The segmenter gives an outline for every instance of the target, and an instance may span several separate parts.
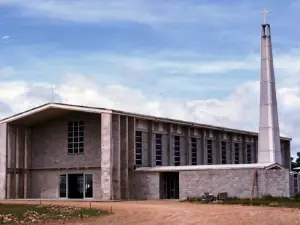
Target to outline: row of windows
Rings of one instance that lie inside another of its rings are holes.
[[[162,166],[162,134],[155,134],[155,152],[156,166]],[[137,166],[142,166],[142,132],[137,130],[136,135],[136,159],[135,161]],[[174,136],[173,143],[173,154],[174,158],[173,158],[175,167],[180,165],[180,136]],[[197,156],[198,152],[197,150],[198,146],[196,138],[191,138],[191,165],[197,165]],[[207,165],[213,165],[213,140],[206,140],[207,160]],[[228,146],[228,142],[223,141],[219,144],[221,144],[221,164],[226,164],[227,162]],[[239,164],[240,158],[241,143],[234,143],[233,149],[234,159],[234,164]],[[252,158],[251,154],[252,150],[252,144],[246,144],[246,163],[252,163]]]

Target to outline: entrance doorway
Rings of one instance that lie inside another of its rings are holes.
[[[160,198],[163,199],[179,199],[179,172],[166,172],[160,174]]]
[[[68,198],[71,199],[80,199],[84,198],[83,187],[84,189],[83,174],[69,174],[68,177]]]
[[[93,198],[93,178],[92,174],[61,174],[63,175],[60,175],[59,194],[60,199],[61,198],[76,199],[80,199]]]

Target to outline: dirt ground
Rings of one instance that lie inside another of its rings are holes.
[[[187,203],[183,203],[175,201],[133,201],[131,202],[92,202],[92,207],[110,211],[112,207],[113,214],[107,216],[96,218],[89,218],[82,221],[67,223],[68,224],[73,224],[102,225],[113,224],[122,225],[126,224],[153,225],[167,224],[178,225],[204,224],[215,225],[226,224],[236,225],[234,224],[272,225],[287,224],[300,225],[300,209],[294,209],[270,207],[257,207],[233,205],[206,205]],[[79,202],[43,201],[43,204],[69,205],[81,207],[89,207],[89,202]],[[37,202],[29,201],[28,203],[39,203],[37,200]],[[17,203],[25,203],[19,201]]]

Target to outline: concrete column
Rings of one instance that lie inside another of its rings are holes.
[[[16,167],[18,171],[18,172],[16,175],[16,198],[24,198],[24,175],[22,171],[23,171],[24,167],[24,161],[25,141],[25,127],[23,126],[19,126],[17,129],[17,139],[16,158]]]
[[[258,140],[256,136],[254,139],[254,147],[253,151],[254,155],[253,153],[254,163],[256,163],[258,162]]]
[[[126,116],[121,116],[121,199],[128,199],[128,155],[128,117]]]
[[[120,137],[121,130],[120,115],[112,115],[112,127],[113,147],[113,168],[112,172],[113,176],[112,175],[113,195],[113,199],[118,201],[121,197],[121,162],[120,151],[121,135]]]
[[[190,142],[191,144],[190,135],[190,128],[188,127],[186,127],[185,138],[185,153],[186,153],[185,157],[186,161],[185,159],[185,165],[191,165],[191,159],[190,161],[191,153],[191,146]]]
[[[134,183],[132,182],[135,182],[131,179],[135,163],[135,138],[136,140],[135,133],[136,121],[134,117],[129,117],[128,120],[128,186],[126,194],[128,200],[133,198],[133,193],[132,193],[134,189],[133,187]]]
[[[245,151],[245,146],[246,146],[245,142],[245,138],[246,137],[242,136],[240,145],[239,158],[240,156],[239,163],[241,164],[245,163],[244,160],[245,162],[244,158],[245,159],[244,155]]]
[[[203,164],[203,140],[204,140],[202,136],[201,138],[197,138],[196,140],[197,146],[197,165],[199,165]],[[190,165],[192,161],[191,158],[191,154],[190,156]]]
[[[215,147],[214,156],[215,160],[213,164],[221,164],[221,142],[220,144],[221,138],[221,133],[220,131],[216,131],[215,134]]]
[[[203,129],[202,132],[202,145],[201,164],[203,165],[207,165],[207,155],[206,140],[205,129]]]
[[[8,128],[7,123],[2,123],[4,124],[0,124],[0,199],[5,199],[6,191],[6,179],[7,157],[7,141],[8,139],[7,126]]]
[[[111,200],[112,198],[112,150],[111,146],[112,140],[112,114],[110,113],[102,113],[101,116],[101,179],[102,195],[102,199],[105,200]]]
[[[227,148],[227,156],[226,154],[227,160],[227,164],[231,164],[233,163],[232,160],[233,144],[233,135],[232,133],[228,133],[228,137]]]
[[[149,120],[148,123],[148,166],[150,167],[155,166],[155,162],[153,165],[154,156],[155,156],[153,153],[154,150],[153,145],[153,124],[151,120]]]
[[[29,170],[31,167],[31,128],[29,127],[27,127],[25,131],[25,140],[24,163],[24,172],[25,170],[24,179],[24,198],[30,198],[30,177]]]
[[[19,168],[19,155],[20,141],[19,143],[20,135],[20,131],[18,126],[16,129],[16,140],[15,157],[15,170],[14,174],[15,178],[15,189],[14,187],[15,192],[14,194],[16,199],[20,198],[19,197],[18,192],[19,188],[18,190],[19,184],[19,174],[16,173],[17,168]]]
[[[168,139],[168,145],[169,161],[169,166],[173,166],[174,164],[173,149],[172,134],[172,125],[170,124],[169,123]]]

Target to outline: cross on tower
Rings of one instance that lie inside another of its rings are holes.
[[[267,15],[271,13],[271,11],[264,9],[264,11],[258,13],[265,15],[264,16],[264,24],[266,24],[267,19]]]

